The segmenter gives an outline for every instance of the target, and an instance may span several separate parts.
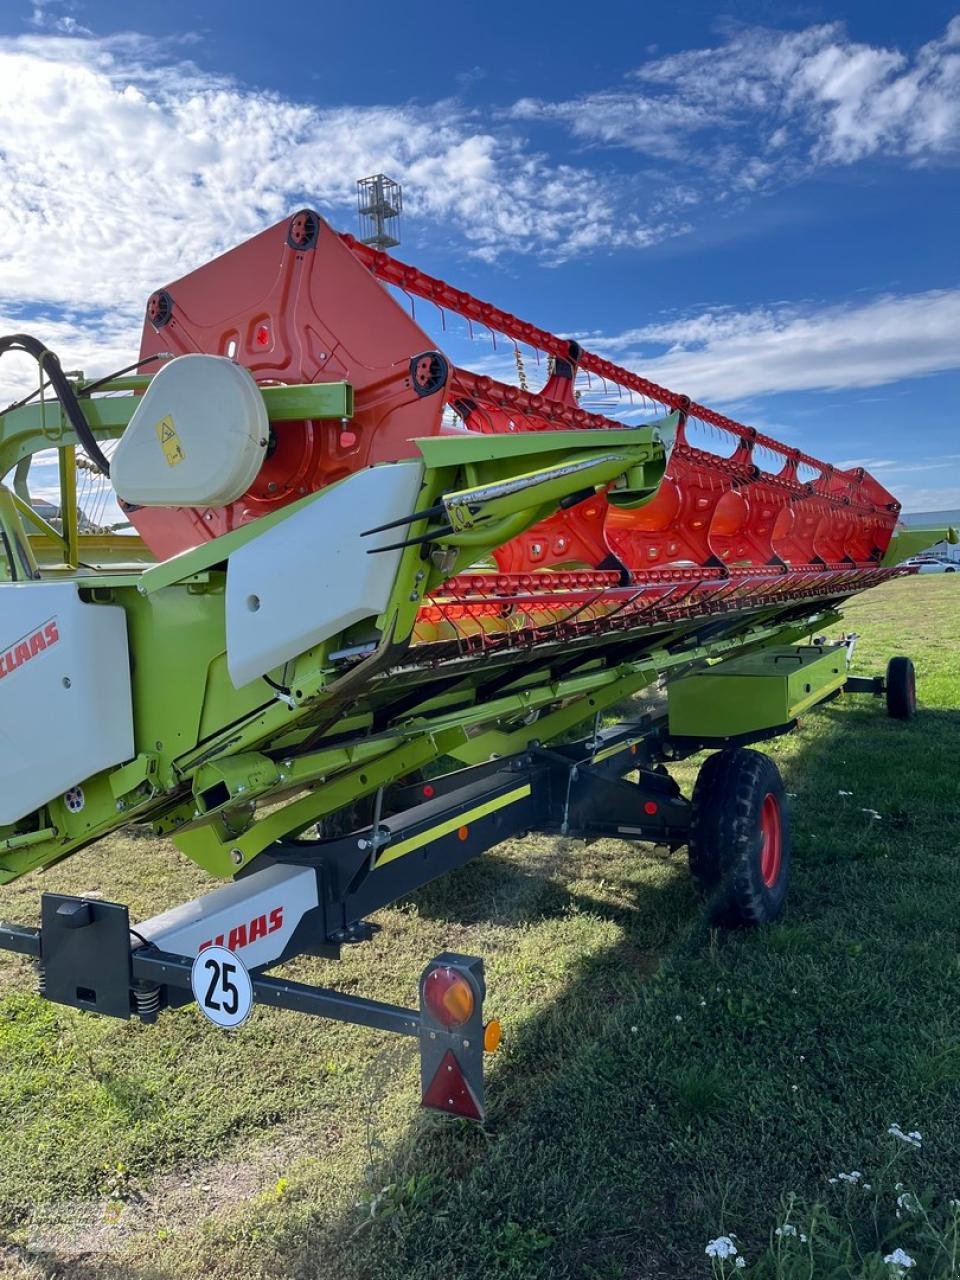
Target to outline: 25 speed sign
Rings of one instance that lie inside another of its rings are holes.
[[[250,1015],[253,1005],[253,990],[251,978],[242,960],[233,952],[224,947],[211,946],[200,952],[192,965],[191,984],[194,997],[203,1015],[219,1027],[230,1028],[241,1025]]]

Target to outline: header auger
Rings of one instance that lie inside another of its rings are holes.
[[[844,689],[886,694],[893,714],[913,713],[912,668],[894,666],[885,682],[847,675],[852,644],[800,643],[833,623],[847,596],[904,572],[896,562],[939,534],[896,532],[900,504],[862,468],[837,470],[334,231],[306,209],[150,296],[135,370],[93,383],[64,376],[55,357],[33,338],[3,340],[34,354],[57,399],[29,397],[0,416],[0,498],[0,884],[64,857],[129,822],[150,823],[212,875],[236,881],[131,930],[124,906],[44,895],[43,930],[0,929],[0,944],[37,958],[49,998],[100,1012],[149,1019],[194,993],[212,1020],[235,1026],[252,999],[420,1035],[428,1105],[481,1116],[482,965],[471,957],[441,956],[424,972],[419,1013],[267,977],[263,971],[304,950],[327,956],[369,935],[368,913],[514,833],[534,829],[685,845],[718,920],[755,924],[780,910],[789,871],[789,829],[776,768],[744,744],[790,730],[801,712]],[[548,359],[547,381],[537,393],[455,365],[389,291],[394,288],[533,348]],[[77,461],[107,481],[135,534],[103,532],[80,519]],[[60,518],[51,524],[30,503],[30,458],[53,448],[60,458]],[[716,746],[689,802],[664,763]],[[650,686],[666,688],[632,723],[604,727],[605,711]],[[750,820],[733,848],[724,809],[732,792],[753,797]],[[719,433],[716,452],[699,439],[700,423]],[[621,397],[617,418],[608,413],[610,387]],[[609,393],[595,405],[587,377]]]

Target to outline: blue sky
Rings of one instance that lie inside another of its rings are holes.
[[[501,305],[824,458],[865,464],[913,510],[960,507],[960,258],[957,229],[960,182],[960,12],[949,4],[738,3],[735,9],[699,4],[405,4],[325,5],[69,2],[6,2],[0,16],[0,331],[29,326],[58,350],[66,366],[102,372],[135,354],[142,304],[149,291],[306,202],[342,228],[355,229],[354,179],[380,170],[403,182],[406,214],[400,255]],[[26,369],[0,363],[0,403],[22,383]],[[480,342],[473,363],[500,359]]]

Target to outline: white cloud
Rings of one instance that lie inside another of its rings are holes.
[[[71,0],[38,0],[33,7],[28,24],[38,30],[47,30],[75,36],[92,35],[90,29],[82,25],[72,14],[79,7]],[[65,8],[66,12],[57,12]]]
[[[405,184],[405,208],[420,231],[441,227],[443,236],[462,239],[471,255],[488,260],[507,250],[534,253],[555,260],[602,246],[643,245],[677,230],[660,217],[648,226],[635,211],[623,212],[621,191],[588,169],[553,163],[508,126],[488,127],[456,103],[322,109],[204,72],[183,57],[192,37],[166,42],[130,33],[103,38],[76,38],[77,21],[68,10],[37,3],[31,23],[43,33],[0,39],[0,82],[3,86],[4,126],[0,147],[0,304],[4,326],[33,329],[61,350],[64,361],[98,373],[136,350],[142,306],[149,292],[307,203],[317,206],[338,225],[354,226],[356,177],[383,170]],[[12,394],[10,361],[0,362],[0,405]]]
[[[36,34],[0,40],[5,122],[0,154],[0,331],[33,330],[61,354],[66,366],[97,375],[126,363],[136,353],[143,302],[150,291],[305,203],[314,204],[342,225],[353,225],[356,177],[381,170],[405,183],[405,203],[417,229],[459,239],[482,260],[508,249],[556,260],[600,247],[640,246],[683,230],[675,211],[694,208],[706,197],[694,171],[699,162],[743,188],[760,189],[807,164],[846,163],[879,151],[921,160],[943,156],[956,144],[960,18],[914,57],[851,43],[836,24],[789,34],[744,29],[717,48],[648,61],[625,89],[568,103],[519,102],[507,126],[454,103],[322,109],[205,73],[183,57],[191,37],[164,43],[133,34],[77,39],[71,7],[37,4]],[[715,310],[600,339],[592,344],[659,381],[703,398],[724,401],[785,390],[874,386],[960,365],[960,290],[943,290],[920,295],[880,298],[858,306],[803,309],[782,304],[741,312]],[[517,121],[559,119],[582,140],[631,146],[679,175],[667,185],[607,176],[586,166],[554,163],[517,131]],[[36,369],[7,357],[0,362],[0,406],[30,387]]]
[[[128,364],[137,357],[139,346],[139,316],[133,319],[126,313],[101,315],[93,317],[67,312],[55,315],[48,312],[26,318],[22,312],[0,306],[0,335],[24,332],[33,333],[61,357],[64,369],[69,372],[80,371],[90,377],[113,371]],[[9,352],[0,359],[0,409],[34,389],[38,383],[38,368],[34,358],[18,352]]]
[[[356,177],[383,170],[406,184],[407,207],[414,217],[460,233],[481,258],[512,249],[562,256],[596,245],[644,244],[668,231],[622,215],[615,192],[590,171],[552,164],[513,133],[488,131],[450,102],[418,106],[321,109],[244,87],[176,59],[177,50],[133,35],[87,40],[44,35],[0,40],[0,80],[4,87],[5,124],[0,161],[0,237],[5,299],[85,307],[115,307],[122,297],[137,311],[149,289],[277,219],[299,202],[311,201],[353,225]]]
[[[785,305],[742,312],[720,309],[631,330],[612,336],[584,337],[584,343],[643,373],[648,378],[708,402],[728,402],[775,392],[869,387],[960,367],[960,288],[900,296],[884,296],[862,304],[801,309]]]
[[[889,482],[885,476],[882,483],[890,483],[905,513],[950,511],[960,508],[960,483],[945,486],[933,487],[918,486],[908,483]]]
[[[813,26],[795,33],[745,27],[731,28],[723,44],[650,60],[635,71],[626,87],[555,102],[523,98],[510,112],[515,119],[559,121],[577,138],[591,143],[626,147],[659,161],[681,161],[688,171],[706,170],[724,186],[751,190],[795,177],[819,165],[852,163],[877,153],[923,163],[955,155],[960,145],[960,16],[951,20],[942,36],[923,45],[911,59],[901,52],[850,41],[840,23]]]

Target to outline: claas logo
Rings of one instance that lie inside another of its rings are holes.
[[[232,951],[241,949],[281,929],[283,925],[283,907],[281,906],[266,913],[260,914],[248,922],[238,924],[229,930],[203,942],[197,951],[202,951],[213,945],[227,948]]]
[[[60,641],[57,618],[52,618],[33,631],[22,637],[4,650],[0,650],[0,678],[9,676],[44,651]]]

